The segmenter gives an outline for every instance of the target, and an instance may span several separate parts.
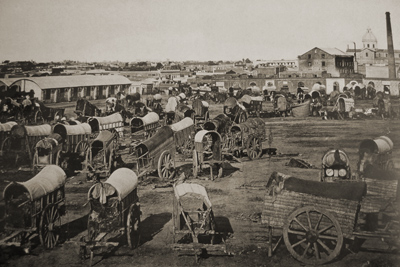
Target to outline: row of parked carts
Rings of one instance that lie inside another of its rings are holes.
[[[74,125],[56,125],[24,126],[11,123],[1,125],[2,151],[8,157],[15,155],[16,161],[21,154],[28,154],[37,174],[27,182],[9,184],[4,191],[6,206],[6,228],[9,233],[0,243],[28,246],[33,237],[39,235],[41,243],[47,248],[53,248],[58,241],[61,224],[60,219],[65,213],[65,188],[66,175],[64,171],[72,161],[65,161],[65,155],[73,153],[71,158],[82,157],[82,173],[104,175],[108,180],[93,185],[88,192],[90,207],[87,236],[80,241],[82,255],[89,255],[93,259],[93,249],[98,246],[119,244],[108,241],[112,235],[125,235],[128,245],[133,248],[139,244],[140,214],[140,205],[137,191],[138,179],[154,172],[162,179],[172,179],[176,173],[175,162],[176,152],[193,156],[193,177],[210,167],[211,178],[223,175],[222,164],[227,153],[236,159],[246,154],[250,160],[262,157],[262,143],[267,140],[264,121],[258,118],[244,118],[241,105],[234,101],[229,105],[224,106],[224,112],[213,119],[208,118],[208,106],[201,102],[197,112],[186,112],[170,114],[173,119],[170,124],[160,121],[157,114],[151,113],[141,118],[133,118],[130,123],[131,141],[127,158],[135,164],[133,169],[117,168],[115,159],[119,152],[119,139],[123,133],[123,119],[118,113],[105,117],[90,117],[87,122]],[[270,229],[283,227],[283,237],[289,250],[295,258],[305,263],[322,263],[333,260],[342,244],[340,225],[334,218],[334,212],[301,207],[297,213],[289,214],[280,208],[286,206],[293,210],[293,202],[274,205],[283,194],[273,186],[283,181],[287,192],[301,183],[287,179],[283,176],[281,180],[271,178],[263,219]],[[181,234],[190,234],[194,244],[199,244],[199,236],[205,235],[212,236],[208,245],[213,245],[217,233],[211,203],[203,186],[185,183],[174,186],[174,238]],[[391,169],[390,156],[394,144],[383,138],[363,142],[360,148],[360,171],[368,165],[379,163],[387,169]],[[336,181],[340,178],[351,178],[344,170],[351,172],[344,163],[347,158],[342,150],[335,150],[324,159],[321,181]],[[340,199],[339,209],[345,205],[354,216],[345,224],[353,226],[361,196],[349,204],[344,196],[323,195],[324,199]],[[183,197],[198,194],[203,201],[194,208],[184,209]],[[306,227],[299,215],[315,213],[316,225]],[[306,191],[299,203],[316,203],[312,192]],[[326,240],[334,240],[335,246],[325,244],[320,239],[325,237],[322,233],[326,233]],[[334,192],[337,188],[329,189],[327,183],[323,183],[327,191]],[[334,226],[336,236],[327,235]],[[299,185],[300,188],[311,188],[315,185]],[[290,228],[294,220],[299,226]],[[270,250],[273,251],[271,229]],[[358,186],[354,183],[354,192],[358,192]],[[275,222],[272,218],[282,218]],[[346,228],[346,234],[352,233]],[[324,255],[319,251],[325,249]],[[333,222],[325,224],[326,220]]]

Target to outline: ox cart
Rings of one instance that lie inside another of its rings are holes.
[[[191,157],[192,155],[192,151],[194,146],[195,126],[194,121],[190,118],[184,118],[184,119],[180,121],[169,126],[173,131],[175,146],[177,151],[181,153],[187,157]]]
[[[154,112],[149,113],[143,117],[136,117],[132,118],[130,122],[131,134],[131,139],[135,143],[137,143],[147,139],[153,135],[160,126],[160,122],[159,121],[160,119],[158,114]]]
[[[183,104],[179,103],[181,104],[178,104],[175,110],[175,111],[168,112],[166,113],[165,124],[168,125],[175,123],[187,117],[192,118],[194,121],[195,111],[190,106]]]
[[[4,219],[7,236],[0,240],[0,245],[10,245],[19,246],[29,250],[31,241],[34,237],[39,236],[41,244],[47,249],[52,249],[57,243],[60,235],[61,225],[61,218],[65,213],[65,188],[66,176],[63,170],[59,166],[53,165],[48,165],[40,172],[36,176],[25,182],[12,182],[5,187],[3,194],[5,202],[5,215]]]
[[[64,160],[65,155],[76,153],[77,156],[83,156],[89,146],[89,142],[91,133],[91,127],[86,123],[81,123],[83,124],[69,125],[59,124],[55,125],[52,132],[49,136],[42,139],[36,144],[33,157],[33,168],[35,172],[47,165],[53,164],[61,166],[64,170],[68,170],[68,162]]]
[[[105,117],[90,117],[87,121],[90,126],[92,130],[92,138],[96,138],[94,137],[100,132],[106,130],[108,130],[112,132],[117,132],[119,136],[123,137],[124,125],[124,120],[121,114],[119,113],[114,113],[110,115]]]
[[[395,206],[392,211],[380,209],[381,205],[376,195],[369,192],[374,190],[371,183],[353,181],[349,183],[324,183],[299,179],[280,174],[274,173],[268,182],[265,200],[265,207],[262,214],[262,222],[268,225],[268,234],[269,238],[268,253],[270,257],[282,238],[290,254],[297,260],[305,264],[318,265],[330,262],[339,256],[345,241],[358,239],[365,240],[381,240],[387,243],[390,247],[399,246],[400,229],[398,224],[399,218],[398,210]],[[380,217],[372,212],[378,212],[384,215],[385,220],[384,224],[375,224],[371,228],[371,218]],[[278,234],[278,243],[273,247],[273,231]],[[397,179],[394,186],[397,188]],[[392,197],[397,195],[394,191]],[[373,214],[377,216],[367,216]]]
[[[246,110],[246,109],[243,105],[239,104],[235,97],[229,97],[224,103],[223,109],[223,113],[229,117],[232,121],[236,123],[240,123],[246,121],[248,116]]]
[[[194,123],[196,127],[196,128],[201,129],[205,122],[207,122],[209,119],[209,103],[205,101],[203,101],[199,99],[195,99],[192,103],[193,110],[195,111],[194,116]]]
[[[273,105],[275,114],[276,114],[279,116],[285,117],[289,115],[291,112],[291,106],[287,98],[284,94],[278,93],[274,95],[273,100]]]
[[[10,131],[10,136],[5,139],[2,143],[1,148],[3,159],[9,162],[14,162],[16,165],[20,159],[23,163],[25,160],[29,160],[29,163],[32,163],[35,146],[38,141],[51,134],[51,126],[47,124],[35,126],[14,125]]]
[[[260,117],[260,115],[262,112],[263,97],[261,96],[253,96],[245,95],[238,101],[241,102],[246,109],[250,117],[251,116]]]
[[[88,147],[85,152],[85,159],[82,165],[82,170],[81,172],[86,174],[87,178],[91,177],[94,175],[99,175],[103,174],[108,177],[113,171],[116,167],[117,161],[115,160],[116,156],[116,147],[117,133],[106,130],[100,132],[98,136],[93,140],[90,143]]]
[[[227,146],[227,138],[229,131],[229,130],[233,123],[229,117],[224,114],[220,114],[213,119],[207,122],[203,125],[204,130],[213,131],[217,131],[220,135],[222,140],[223,148],[224,150]]]
[[[246,151],[248,158],[251,160],[262,157],[262,142],[266,140],[265,124],[263,120],[259,118],[249,118],[248,120],[242,123],[231,126],[228,133],[226,149],[226,153],[227,152],[239,157]]]
[[[86,122],[89,117],[100,116],[101,116],[102,112],[102,111],[93,104],[91,103],[86,99],[80,98],[82,99],[78,99],[76,103],[76,107],[74,112],[79,116],[78,120],[82,122]]]
[[[335,149],[331,149],[325,153],[322,159],[321,182],[334,182],[344,180],[349,180],[353,178],[351,172],[350,161],[347,155],[343,150]]]
[[[0,144],[2,144],[5,139],[10,136],[10,133],[13,126],[18,124],[16,122],[10,121],[11,122],[1,123],[0,124]],[[0,155],[2,155],[2,151],[0,151]]]
[[[136,171],[139,178],[157,170],[159,178],[166,179],[170,179],[174,177],[175,173],[175,150],[174,131],[168,126],[163,126],[151,137],[137,145],[130,154],[130,158],[136,166]]]
[[[111,246],[118,246],[120,242],[115,242],[125,236],[128,246],[132,249],[139,246],[140,238],[140,231],[139,233],[141,211],[137,189],[138,183],[138,179],[136,175],[132,170],[125,168],[119,168],[111,174],[105,182],[95,184],[88,190],[88,202],[90,206],[87,227],[87,235],[82,237],[80,243],[80,252],[82,259],[85,259],[88,251],[90,254],[90,265],[91,267],[95,249],[100,247]],[[115,240],[114,242],[109,240]]]
[[[193,175],[195,179],[201,171],[205,168],[209,167],[210,171],[211,180],[214,180],[213,167],[216,166],[217,168],[217,178],[222,176],[223,170],[222,165],[223,161],[222,148],[221,137],[218,132],[214,131],[202,130],[196,133],[194,142],[195,146],[193,152]]]
[[[361,142],[359,146],[359,152],[358,150],[359,155],[358,170],[360,176],[362,177],[364,172],[369,166],[377,167],[383,170],[389,170],[394,169],[394,164],[392,158],[393,143],[391,139],[386,136],[382,136],[372,139],[366,139]]]
[[[174,185],[174,193],[172,219],[173,221],[173,249],[182,251],[189,250],[193,251],[197,262],[200,255],[205,249],[207,253],[215,251],[226,251],[226,244],[215,244],[216,236],[223,235],[223,233],[217,232],[217,229],[211,202],[209,198],[206,189],[202,186],[198,184],[181,183],[183,184]],[[191,243],[181,241],[188,236]]]

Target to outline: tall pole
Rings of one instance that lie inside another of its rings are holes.
[[[395,59],[394,56],[394,49],[393,42],[391,25],[390,14],[389,12],[386,12],[386,19],[387,35],[388,55],[388,61],[389,75],[389,79],[395,79],[396,77]]]
[[[354,72],[357,73],[358,71],[358,65],[356,55],[356,44],[353,40],[354,48]]]

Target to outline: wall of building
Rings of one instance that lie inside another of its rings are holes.
[[[389,87],[390,91],[392,96],[399,96],[400,84],[400,79],[393,80],[385,79],[380,79],[367,78],[363,79],[363,84],[368,85],[371,81],[374,85],[374,89],[375,88],[377,92],[382,91],[383,91],[384,87],[385,86]]]

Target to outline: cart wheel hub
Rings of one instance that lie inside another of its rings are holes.
[[[48,225],[48,229],[49,231],[53,231],[54,225],[53,223],[49,223]]]
[[[305,236],[308,242],[315,243],[318,239],[318,233],[316,231],[312,230],[306,232],[306,236]]]

